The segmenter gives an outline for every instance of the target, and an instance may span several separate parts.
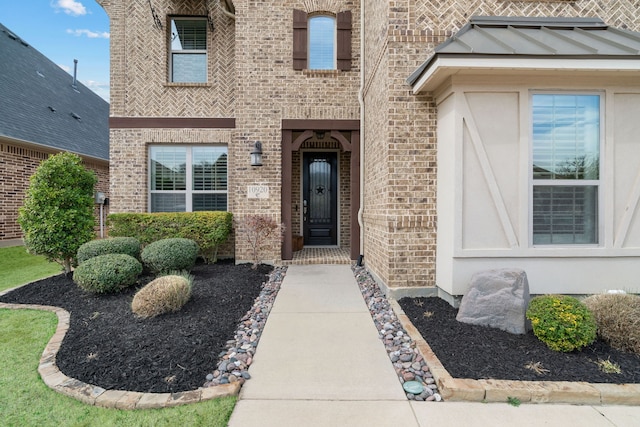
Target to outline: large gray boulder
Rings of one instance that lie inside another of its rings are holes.
[[[530,298],[528,282],[526,274],[522,269],[496,269],[479,272],[473,275],[468,293],[463,296],[457,317],[457,320],[464,323],[487,326],[500,329],[515,334],[525,334],[527,330],[526,312]]]

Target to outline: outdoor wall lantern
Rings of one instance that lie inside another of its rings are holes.
[[[251,166],[262,166],[262,145],[260,141],[255,141],[253,150],[251,153]]]

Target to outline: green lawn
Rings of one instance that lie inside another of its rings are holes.
[[[59,264],[46,261],[44,257],[28,254],[24,246],[16,246],[12,247],[0,248],[0,291],[37,280],[46,277],[63,272]]]
[[[16,310],[0,309],[0,360],[3,364],[0,373],[0,425],[5,426],[37,426],[41,427],[78,426],[221,426],[226,426],[236,401],[235,397],[224,398],[171,408],[146,410],[127,411],[90,406],[51,390],[42,382],[37,371],[40,357],[46,344],[56,330],[57,318],[54,313],[29,310]],[[48,276],[60,272],[58,264],[51,265],[42,259],[28,254],[21,248],[0,248],[0,290]]]

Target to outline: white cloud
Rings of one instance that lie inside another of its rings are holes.
[[[108,32],[96,32],[86,29],[76,29],[74,30],[70,29],[65,30],[68,34],[72,34],[78,37],[83,36],[85,36],[89,38],[100,38],[109,39],[110,37],[110,33]]]
[[[91,80],[83,80],[82,83],[89,88],[94,91],[106,89],[109,89],[109,83],[100,82]]]
[[[58,66],[68,73],[71,73],[71,67],[70,67],[66,65],[64,65],[58,64]]]
[[[109,83],[99,82],[91,80],[81,80],[82,83],[96,94],[101,97],[108,102],[109,102],[110,91],[110,87]]]
[[[52,4],[54,8],[58,9],[62,9],[65,13],[74,16],[79,16],[86,15],[87,11],[85,7],[81,2],[73,0],[54,0],[53,4]]]

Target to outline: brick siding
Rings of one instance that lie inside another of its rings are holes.
[[[250,250],[243,240],[240,225],[245,215],[259,212],[281,221],[282,119],[360,120],[360,0],[285,0],[278,2],[235,0],[236,20],[223,15],[218,0],[154,0],[152,4],[165,28],[156,28],[147,3],[129,0],[99,0],[111,18],[111,115],[117,117],[209,117],[234,118],[236,126],[233,130],[151,129],[111,129],[111,190],[113,212],[147,211],[147,146],[153,143],[189,144],[220,143],[229,146],[229,209],[236,219],[235,260],[248,260]],[[365,15],[363,73],[364,116],[362,140],[364,147],[364,202],[363,223],[365,264],[387,286],[435,286],[437,153],[435,101],[428,95],[413,96],[405,79],[433,53],[434,48],[460,29],[474,15],[531,16],[598,16],[611,25],[636,30],[640,28],[639,8],[635,1],[586,1],[425,0],[401,1],[364,0]],[[295,8],[310,13],[352,11],[352,71],[295,71],[292,65],[292,13]],[[167,84],[167,15],[204,15],[208,13],[215,30],[209,32],[209,83],[202,85]],[[349,154],[341,152],[341,246],[348,243],[348,179]],[[299,203],[300,153],[293,153],[292,231],[296,234],[301,227],[295,205]],[[256,140],[263,142],[263,167],[249,167],[249,154]],[[247,185],[264,184],[270,188],[269,199],[247,199]],[[280,242],[275,237],[265,259],[280,259]]]
[[[0,198],[3,202],[0,206],[0,240],[22,239],[22,232],[17,222],[19,208],[23,205],[25,195],[29,185],[29,179],[35,172],[40,163],[48,158],[53,152],[47,152],[11,143],[0,142],[0,169],[2,173],[0,180]],[[86,168],[95,172],[98,179],[96,191],[104,192],[108,196],[108,189],[109,175],[107,162],[85,161],[84,164]],[[95,214],[97,223],[96,232],[99,233],[99,208],[96,204]],[[107,206],[104,212],[108,212]]]

